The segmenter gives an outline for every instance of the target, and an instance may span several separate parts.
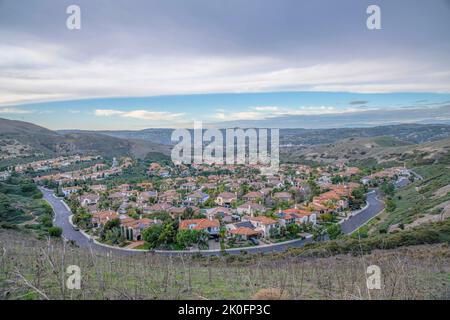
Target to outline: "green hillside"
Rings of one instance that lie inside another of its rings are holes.
[[[132,156],[139,157],[145,157],[148,152],[155,152],[165,154],[170,154],[170,148],[150,141],[127,139],[123,139],[102,134],[87,132],[81,132],[60,134],[56,132],[25,122],[0,119],[0,167],[11,165],[22,162],[28,162],[33,160],[47,158],[60,155],[81,154],[91,154],[100,155],[106,157]]]
[[[52,220],[53,214],[52,208],[42,198],[42,194],[34,183],[30,180],[18,176],[14,176],[6,181],[0,182],[0,229],[5,228],[21,229],[34,231],[37,235],[42,236],[48,235],[48,229],[53,226]]]

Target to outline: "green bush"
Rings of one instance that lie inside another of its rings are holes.
[[[53,237],[60,237],[62,234],[63,230],[59,227],[53,226],[52,228],[51,226],[48,230],[49,235]]]

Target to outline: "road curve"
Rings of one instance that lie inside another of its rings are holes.
[[[63,231],[62,235],[64,239],[72,241],[81,248],[85,248],[98,251],[122,254],[144,254],[149,252],[144,250],[133,250],[114,247],[101,244],[91,239],[80,231],[75,231],[70,221],[71,212],[65,203],[60,199],[55,196],[53,191],[44,188],[40,188],[45,200],[52,206],[55,215],[54,222],[56,226],[61,227]],[[346,234],[350,234],[365,224],[381,212],[384,208],[384,203],[377,198],[377,193],[373,191],[367,194],[367,203],[366,207],[340,223],[342,232]],[[244,251],[248,253],[261,253],[278,252],[283,251],[289,248],[301,247],[308,243],[314,242],[311,235],[304,239],[299,239],[268,245],[263,245],[255,247],[229,249],[225,250],[230,254],[239,254]],[[177,255],[198,253],[198,251],[170,251],[154,250],[153,253],[164,255]],[[223,252],[219,250],[201,250],[202,255],[219,255]]]
[[[341,229],[344,234],[350,234],[358,229],[363,226],[380,213],[384,208],[384,202],[378,199],[378,194],[376,191],[368,192],[366,200],[368,205],[362,210],[355,214],[351,216],[341,223]]]

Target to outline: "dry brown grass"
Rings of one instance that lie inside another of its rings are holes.
[[[280,289],[276,288],[268,288],[266,289],[260,289],[257,293],[253,295],[252,299],[255,300],[285,300],[289,299],[289,297],[286,293],[286,292]]]
[[[376,251],[371,254],[357,257],[346,255],[323,258],[308,258],[291,255],[275,256],[248,255],[235,257],[196,258],[192,257],[164,257],[150,254],[134,255],[113,255],[74,248],[54,240],[46,242],[38,241],[28,236],[19,235],[15,232],[0,230],[0,299],[251,299],[448,299],[450,279],[450,251],[446,245],[412,247],[387,251]],[[372,264],[380,266],[382,273],[382,290],[367,290],[365,269]],[[81,290],[68,290],[64,284],[67,276],[65,272],[68,265],[77,265],[81,268],[82,276]]]

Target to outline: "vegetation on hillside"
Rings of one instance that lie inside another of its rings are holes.
[[[34,231],[37,235],[42,237],[48,235],[59,236],[60,232],[53,225],[53,211],[50,205],[42,199],[42,194],[37,187],[32,181],[25,178],[14,175],[6,181],[0,182],[0,228],[26,229]]]
[[[13,165],[20,163],[28,162],[60,155],[83,154],[97,154],[107,157],[116,157],[126,155],[140,157],[144,157],[149,153],[156,153],[169,154],[169,148],[153,142],[141,140],[123,139],[93,132],[73,132],[61,134],[27,122],[9,120],[0,118],[0,143],[1,151],[13,142],[17,147],[13,150],[8,149],[11,155],[7,158],[0,158],[0,168]]]
[[[439,164],[437,165],[428,165],[415,168],[415,172],[423,176],[423,180],[416,179],[414,183],[391,192],[386,202],[387,212],[372,226],[372,230],[377,233],[384,233],[400,229],[408,229],[420,224],[429,222],[445,220],[450,217],[450,173],[446,165]]]

